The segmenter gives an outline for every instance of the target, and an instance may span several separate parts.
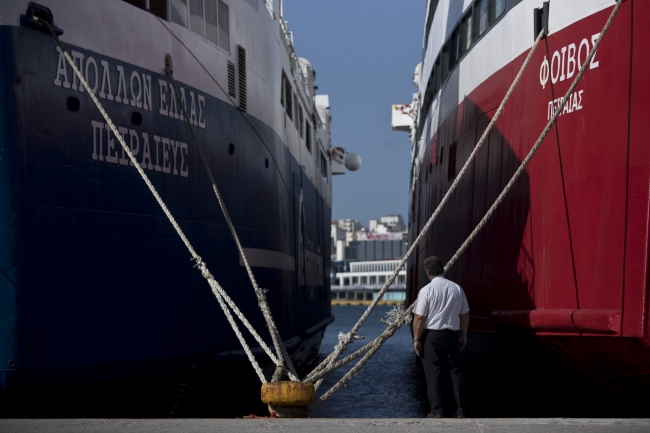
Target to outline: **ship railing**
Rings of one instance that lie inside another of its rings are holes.
[[[310,93],[308,87],[308,82],[306,77],[306,73],[301,66],[295,51],[294,52],[292,46],[292,51],[290,54],[290,60],[291,72],[296,81],[298,88],[300,88],[307,99],[305,100],[309,101]]]
[[[293,37],[293,33],[288,28],[287,22],[280,18],[280,29],[281,37],[285,44],[289,58],[290,67],[290,71],[296,82],[298,87],[302,93],[306,103],[312,96],[309,90],[309,86],[305,71],[298,60],[298,58],[294,48]],[[305,104],[308,108],[311,104]]]

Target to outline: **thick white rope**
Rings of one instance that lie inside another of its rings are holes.
[[[495,202],[477,227],[445,266],[445,272],[451,267],[490,217],[519,177],[535,153],[562,111],[567,101],[594,55],[618,10],[624,0],[618,0],[597,40],[560,104],[524,160]],[[330,397],[338,390],[349,382],[362,368],[387,339],[395,333],[397,329],[407,322],[407,318],[411,313],[417,303],[417,299],[378,337],[363,348],[339,362],[331,365],[339,368],[365,352],[365,356],[337,383],[310,406],[310,412],[314,410]],[[319,377],[328,374],[324,371],[312,376]]]
[[[438,206],[425,225],[397,267],[358,321],[347,335],[348,337],[344,339],[335,347],[335,351],[322,362],[315,370],[318,371],[332,366],[340,354],[345,351],[348,345],[353,341],[353,337],[374,309],[406,263],[417,246],[434,222],[446,204],[462,178],[468,170],[471,163],[495,124],[502,112],[513,91],[520,79],[539,43],[544,36],[543,28],[536,39],[519,71],[486,129],[475,147]],[[315,384],[316,389],[320,386],[322,379]]]
[[[189,251],[201,272],[208,281],[215,295],[229,322],[233,328],[249,359],[262,383],[267,382],[259,365],[252,354],[231,315],[224,303],[224,299],[260,344],[272,361],[277,365],[282,365],[264,342],[234,303],[216,281],[208,270],[207,265],[195,251],[189,241],[142,168],[123,139],[121,135],[79,71],[48,22],[39,20],[45,23],[68,62],[95,104],[141,176],[156,200]],[[297,375],[293,373],[289,376],[294,380],[298,380]]]
[[[272,338],[273,343],[276,350],[276,354],[281,364],[286,363],[292,375],[297,376],[295,369],[283,343],[272,316],[266,297],[266,291],[259,287],[255,278],[235,229],[217,185],[210,167],[193,127],[173,76],[173,71],[166,67],[165,72],[171,83],[187,124],[208,176],[213,190],[234,240],[256,294],[258,300],[258,304],[261,310]]]

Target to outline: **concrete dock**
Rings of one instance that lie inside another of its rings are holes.
[[[412,419],[319,419],[313,419],[120,419],[67,419],[59,420],[37,419],[0,420],[0,431],[4,433],[32,432],[45,433],[75,433],[79,432],[100,433],[142,433],[147,432],[164,433],[181,432],[186,433],[263,431],[267,433],[295,431],[334,433],[350,432],[359,433],[371,432],[382,433],[407,432],[412,433],[463,432],[482,433],[496,432],[503,433],[572,432],[594,433],[609,432],[650,432],[650,419],[573,419],[559,418],[537,419]]]

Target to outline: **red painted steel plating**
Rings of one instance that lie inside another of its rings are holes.
[[[575,90],[574,97],[551,130],[525,172],[481,234],[447,275],[466,290],[476,330],[545,334],[569,363],[600,379],[632,377],[650,387],[650,355],[648,315],[648,266],[650,210],[650,123],[649,119],[650,35],[650,1],[628,1],[623,4],[595,56],[599,67],[588,69]],[[417,298],[418,290],[428,282],[420,262],[430,254],[449,259],[495,200],[548,121],[554,100],[563,96],[573,80],[551,79],[566,71],[553,68],[552,57],[573,44],[575,49],[600,31],[611,11],[608,7],[548,36],[537,50],[505,110],[448,205],[408,264],[408,304]],[[457,170],[463,165],[481,135],[526,56],[526,51],[480,84],[440,121],[414,175],[409,231],[412,242],[449,187],[447,158],[450,145],[457,145]],[[545,60],[551,69],[543,86]],[[586,344],[574,343],[582,335]],[[621,382],[608,382],[613,387],[620,386]]]

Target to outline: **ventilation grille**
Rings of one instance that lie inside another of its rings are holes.
[[[246,75],[246,50],[242,47],[238,45],[238,74],[239,96],[239,106],[242,111],[247,111]]]
[[[228,92],[230,96],[235,97],[236,97],[235,71],[235,66],[232,62],[228,62],[227,64],[228,72]]]
[[[452,143],[449,148],[448,165],[448,180],[453,180],[456,176],[456,161],[457,143]]]

